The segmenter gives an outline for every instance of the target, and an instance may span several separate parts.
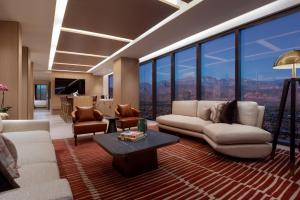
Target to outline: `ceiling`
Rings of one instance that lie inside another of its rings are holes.
[[[34,70],[40,72],[39,75],[46,78],[49,77],[49,72],[46,71],[49,59],[50,46],[52,33],[52,29],[54,17],[55,7],[55,1],[43,0],[0,0],[0,20],[7,21],[16,21],[21,24],[22,36],[22,40],[23,46],[29,47],[31,56],[31,59],[34,64]]]
[[[69,0],[63,22],[62,27],[81,30],[124,38],[130,40],[134,39],[159,22],[176,11],[178,9],[156,0],[83,0]],[[57,50],[62,51],[73,52],[103,56],[109,56],[127,44],[127,42],[104,38],[70,32],[62,31],[58,43]],[[104,59],[104,58],[81,55],[76,55],[57,53],[56,51],[54,62],[53,69],[58,70],[86,71]],[[66,65],[60,64],[58,65],[54,63],[67,63]],[[89,67],[81,65],[92,65]]]

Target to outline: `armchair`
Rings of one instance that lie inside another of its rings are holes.
[[[119,104],[115,109],[115,116],[119,118],[117,122],[117,127],[123,129],[129,128],[137,126],[139,117],[139,113],[140,113],[137,109],[133,108],[132,108],[130,104],[121,105]]]
[[[95,132],[102,132],[106,133],[107,125],[107,123],[103,121],[103,114],[99,111],[92,108],[94,107],[77,107],[76,105],[76,110],[72,112],[73,128],[74,137],[75,143],[75,147],[77,144],[77,135],[83,134],[92,133],[95,135]]]

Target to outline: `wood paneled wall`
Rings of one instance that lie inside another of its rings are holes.
[[[5,106],[12,106],[12,110],[9,113],[11,119],[17,119],[21,118],[22,114],[22,110],[21,108],[23,104],[22,93],[22,51],[21,30],[19,22],[4,21],[0,21],[0,83],[4,83],[8,85],[9,90],[6,94],[5,99]]]
[[[60,95],[55,95],[55,78],[64,78],[81,79],[85,79],[85,91],[87,96],[92,96],[97,95],[99,100],[101,93],[102,95],[103,87],[103,81],[102,76],[95,76],[91,74],[87,73],[79,73],[65,72],[61,72],[53,71],[51,74],[51,92],[50,107],[52,111],[54,111],[60,109]]]

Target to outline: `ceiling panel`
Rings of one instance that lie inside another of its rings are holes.
[[[64,27],[79,29],[122,37],[130,39],[134,39],[150,28],[158,23],[177,10],[177,9],[170,6],[157,0],[71,0],[68,4],[63,23]]]
[[[89,68],[90,70],[90,67],[76,66],[59,65],[54,64],[52,69],[55,70],[64,70],[75,71],[79,71],[86,72]]]
[[[67,63],[79,64],[90,65],[95,65],[99,63],[100,61],[104,60],[104,58],[92,57],[86,56],[74,55],[70,54],[66,54],[56,53],[54,62]]]
[[[110,55],[128,43],[106,39],[95,37],[65,32],[61,32],[58,44],[57,50],[66,51],[78,52],[83,53],[101,55],[108,56]]]

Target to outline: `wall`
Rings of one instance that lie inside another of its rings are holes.
[[[34,90],[33,73],[33,69],[34,65],[33,62],[30,62],[30,65],[28,67],[28,84],[27,82],[28,90],[28,102],[27,100],[28,104],[27,103],[28,110],[28,119],[33,119],[34,105]]]
[[[52,111],[55,110],[60,109],[60,95],[55,95],[55,78],[66,78],[81,79],[85,79],[85,91],[87,96],[92,96],[97,95],[99,100],[103,90],[103,80],[102,76],[95,76],[91,74],[87,73],[82,73],[62,72],[52,71],[51,76],[51,92],[50,107]]]
[[[12,106],[11,112],[9,110],[10,119],[20,119],[22,112],[21,108],[23,104],[22,101],[22,51],[21,30],[20,26],[18,22],[0,21],[0,79],[0,83],[4,83],[8,85],[9,90],[5,95],[5,106]],[[2,100],[2,95],[0,95],[0,96]]]

